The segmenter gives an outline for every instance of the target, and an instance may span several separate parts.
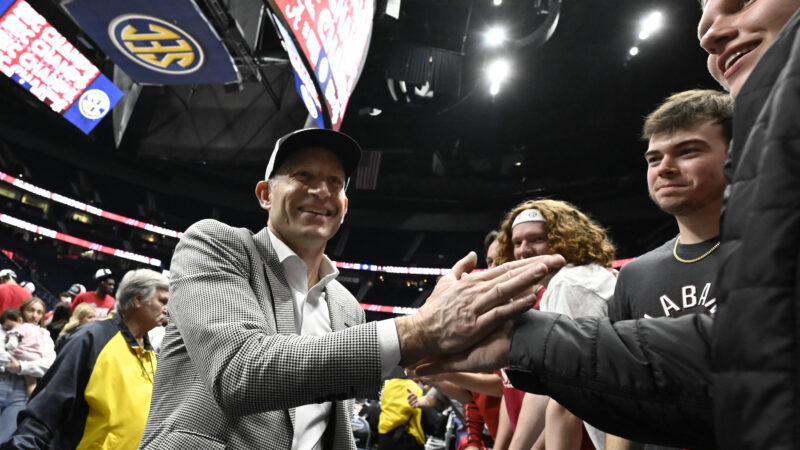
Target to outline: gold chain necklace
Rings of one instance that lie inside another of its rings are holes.
[[[699,261],[705,258],[717,249],[720,245],[719,241],[710,249],[702,255],[696,258],[688,260],[682,258],[678,256],[677,251],[678,244],[680,243],[680,236],[677,237],[673,250],[673,254],[676,260],[683,263],[694,263]]]

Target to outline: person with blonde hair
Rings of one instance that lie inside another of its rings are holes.
[[[77,330],[81,326],[89,322],[96,320],[96,306],[91,303],[81,303],[76,307],[67,323],[63,328],[56,341],[55,347],[57,354],[66,342]]]
[[[55,354],[53,342],[48,331],[43,327],[44,303],[40,298],[32,297],[21,303],[19,310],[24,323],[35,325],[35,331],[40,333],[40,344],[41,357],[35,357],[30,360],[21,360],[6,352],[0,353],[0,391],[5,392],[5,396],[0,405],[0,442],[8,439],[17,427],[17,416],[24,407],[28,397],[28,384],[25,377],[41,378],[48,370],[55,360]]]
[[[23,317],[23,321],[26,323],[32,323],[43,328],[45,327],[44,317],[46,308],[44,301],[37,297],[31,297],[21,303],[19,310]]]

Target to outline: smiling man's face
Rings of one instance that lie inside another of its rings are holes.
[[[263,208],[269,210],[268,226],[272,232],[291,248],[296,251],[298,245],[303,247],[324,245],[339,229],[347,210],[347,198],[345,194],[345,173],[339,158],[331,151],[320,148],[308,148],[295,152],[282,163],[272,180],[263,183],[269,183],[262,190],[257,192]]]
[[[709,54],[707,62],[708,70],[717,81],[735,97],[766,50],[773,42],[782,28],[800,6],[800,0],[706,0],[698,29],[700,44]]]
[[[723,173],[723,169],[728,147],[728,142],[722,130],[722,126],[711,121],[704,121],[685,128],[655,134],[651,137],[645,157],[648,165],[647,178],[649,193],[652,200],[664,211],[675,216],[687,216],[710,207],[721,207],[723,193],[727,183]]]

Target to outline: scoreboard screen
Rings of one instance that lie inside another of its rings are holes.
[[[273,13],[272,17],[281,38],[286,45],[295,72],[297,89],[309,112],[320,128],[339,129],[349,100],[365,62],[371,36],[375,8],[374,0],[269,0]]]
[[[89,133],[122,97],[123,93],[106,77],[79,51],[24,0],[0,0],[0,71],[85,133]]]

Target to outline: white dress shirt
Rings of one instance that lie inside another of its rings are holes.
[[[304,261],[268,229],[268,234],[272,245],[284,270],[293,300],[295,324],[295,328],[301,335],[320,336],[332,332],[328,306],[325,290],[326,285],[337,277],[339,272],[327,256],[323,255],[318,274],[320,279],[311,289],[307,288],[307,267]],[[332,407],[331,401],[319,404],[310,404],[300,406],[295,409],[295,420],[292,450],[322,450],[321,438],[327,426]],[[377,328],[380,346],[382,377],[387,377],[399,362],[400,356],[399,342],[393,318],[377,322]]]

